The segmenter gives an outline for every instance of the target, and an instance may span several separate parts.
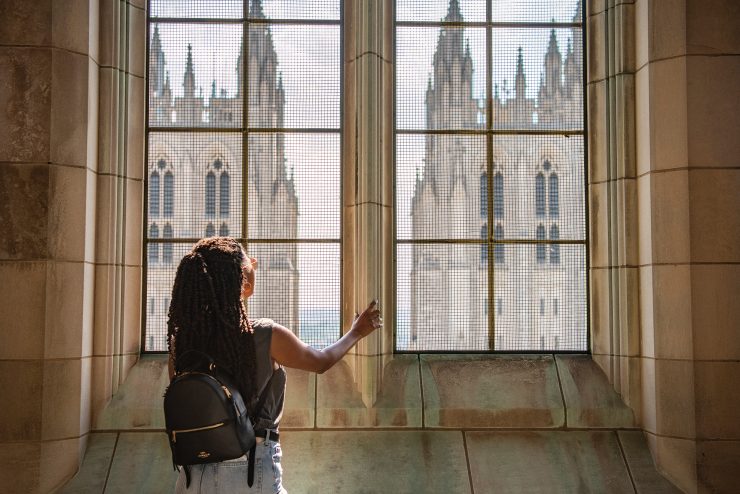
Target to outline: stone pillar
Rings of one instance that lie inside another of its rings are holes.
[[[672,1],[636,0],[636,55],[637,175],[642,353],[642,424],[658,468],[686,492],[730,492],[737,489],[737,473],[740,468],[740,424],[737,419],[740,402],[740,334],[737,330],[740,313],[737,297],[740,292],[740,214],[738,207],[740,139],[740,101],[736,95],[740,80],[740,5],[730,0],[676,0]]]
[[[111,156],[100,152],[114,146],[117,161],[132,148],[142,151],[137,165],[135,152],[130,166],[142,168],[143,142],[119,108],[100,106],[111,100],[101,96],[107,67],[113,65],[99,40],[99,32],[124,32],[131,45],[115,45],[115,54],[128,60],[121,73],[133,74],[138,70],[130,64],[139,53],[141,96],[134,94],[132,84],[124,97],[139,107],[143,124],[144,27],[143,0],[132,2],[89,0],[34,2],[4,0],[0,5],[0,227],[0,394],[0,486],[7,492],[53,492],[75,473],[84,454],[96,400],[100,401],[99,386],[114,379],[110,362],[100,365],[99,357],[110,348],[122,355],[128,347],[134,360],[138,349],[139,320],[130,321],[130,331],[110,332],[101,319],[125,325],[129,315],[135,319],[140,301],[141,185],[113,193],[104,185],[128,174],[109,164]],[[111,137],[100,132],[99,117],[118,120],[115,143],[105,141]],[[123,253],[115,259],[101,260],[101,253],[116,249]],[[127,31],[138,16],[139,37]],[[99,291],[104,286],[117,287],[116,296]],[[114,304],[106,302],[117,297],[120,310],[108,314]],[[115,202],[118,213],[114,215],[109,206]],[[119,266],[108,272],[104,265]]]
[[[373,297],[379,299],[385,323],[384,329],[361,341],[348,360],[353,369],[356,383],[366,406],[373,406],[382,380],[382,369],[393,353],[394,300],[393,283],[395,270],[393,250],[393,114],[393,2],[389,0],[374,2],[351,0],[344,3],[344,48],[343,139],[342,148],[343,170],[343,301],[342,316],[343,328],[349,329],[355,311],[361,311]]]
[[[593,358],[605,372],[616,389],[638,417],[640,408],[639,321],[637,205],[635,151],[635,117],[634,112],[635,88],[634,2],[589,1],[587,5],[587,53],[588,135],[590,246],[590,326]]]

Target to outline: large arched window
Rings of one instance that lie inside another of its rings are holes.
[[[230,180],[228,172],[224,171],[220,174],[219,183],[219,217],[229,217],[230,197]]]
[[[550,245],[550,264],[556,264],[560,262],[559,249],[560,245],[558,243],[554,243]],[[553,224],[550,228],[550,240],[557,241],[559,240],[559,230],[557,225]]]
[[[553,173],[549,177],[549,216],[553,218],[559,216],[559,187],[558,178],[557,174]]]
[[[499,264],[503,264],[505,260],[505,245],[501,243],[494,243],[494,261]],[[495,227],[494,234],[494,240],[503,240],[504,236],[504,232],[503,227],[499,222]]]
[[[482,218],[486,218],[488,214],[487,207],[488,209],[488,191],[487,174],[485,171],[480,174],[480,193],[479,197],[480,209],[480,215]]]
[[[536,257],[538,262],[542,263],[546,261],[546,245],[543,243],[536,243]],[[546,238],[545,229],[544,225],[541,224],[537,226],[536,233],[536,237],[537,241],[545,242]]]
[[[149,179],[148,190],[149,199],[148,210],[149,217],[158,217],[160,213],[159,209],[160,201],[160,174],[155,170],[151,172]]]
[[[216,210],[216,179],[215,174],[211,171],[209,171],[206,176],[205,191],[205,214],[207,217],[211,217],[215,216]]]
[[[545,179],[543,173],[537,173],[535,180],[535,209],[537,217],[545,217],[545,202],[546,198],[545,193]]]
[[[497,172],[494,176],[493,185],[494,216],[497,220],[503,218],[504,214],[504,179],[501,173]]]
[[[157,262],[159,258],[159,250],[160,244],[155,242],[151,242],[148,247],[148,263],[152,264]],[[159,227],[155,224],[151,224],[149,232],[149,239],[159,239]]]
[[[482,264],[486,263],[488,259],[488,247],[487,243],[483,243],[480,247],[480,259]],[[480,237],[482,239],[487,239],[487,224],[485,223],[481,226]]]
[[[168,170],[164,175],[163,186],[163,215],[166,217],[172,217],[174,210],[174,178],[172,172]]]
[[[173,244],[169,242],[162,244],[162,259],[163,263],[172,263],[173,259]],[[173,239],[173,230],[171,225],[168,222],[163,229],[163,239]]]

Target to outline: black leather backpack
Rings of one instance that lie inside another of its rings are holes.
[[[212,358],[202,352],[190,351],[201,356],[201,362],[177,373],[166,390],[164,396],[164,409],[166,428],[175,468],[179,465],[185,466],[186,484],[190,482],[189,465],[211,463],[239,458],[249,451],[249,468],[248,481],[250,488],[253,482],[255,439],[254,423],[264,404],[272,379],[266,385],[251,416],[239,391],[228,376],[217,368]]]

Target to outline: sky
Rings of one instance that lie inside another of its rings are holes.
[[[289,127],[317,127],[338,129],[340,113],[340,27],[336,25],[272,25],[271,29],[286,95],[285,125]],[[228,96],[235,95],[237,85],[236,62],[241,47],[242,24],[177,24],[157,23],[174,94],[180,96],[187,52],[187,45],[191,43],[197,88],[201,88],[206,99],[210,96],[212,81],[216,81],[217,92],[225,91]],[[299,136],[286,139],[287,168],[294,170],[296,189],[302,214],[299,218],[299,236],[339,238],[339,174],[340,152],[338,135],[317,137]],[[399,128],[422,128],[425,119],[424,96],[439,32],[438,26],[425,27],[398,27],[397,32],[397,124]],[[528,97],[536,96],[551,29],[522,27],[518,28],[493,28],[491,81],[499,86],[501,97],[506,98],[506,89],[513,86],[517,48],[522,47]],[[492,19],[501,22],[570,22],[576,10],[576,0],[493,0]],[[184,11],[189,17],[240,17],[242,0],[152,0],[152,16],[182,16]],[[263,0],[265,15],[274,18],[308,18],[339,19],[339,0]],[[410,223],[409,209],[416,168],[423,167],[423,138],[404,149],[407,165],[398,169],[398,211],[399,229]],[[396,18],[400,21],[438,21],[446,15],[449,0],[398,0]],[[469,41],[474,64],[474,96],[481,98],[485,95],[485,28],[466,27],[465,38]],[[308,266],[319,256],[325,259],[328,278],[339,278],[339,249],[316,250],[307,248],[302,251],[299,263]],[[485,21],[485,1],[460,0],[461,10],[465,21]],[[314,286],[310,285],[311,276],[301,276],[301,301],[316,304]],[[561,53],[565,53],[571,29],[557,29],[556,33]],[[319,213],[327,210],[327,203],[336,204],[336,211],[329,215]],[[326,181],[326,170],[336,179]]]

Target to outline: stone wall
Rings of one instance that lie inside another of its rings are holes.
[[[738,138],[740,100],[735,96],[740,79],[740,40],[736,27],[740,21],[740,7],[736,2],[677,0],[601,1],[589,1],[589,132],[591,243],[591,291],[593,354],[625,401],[635,410],[659,469],[686,492],[731,492],[737,484],[737,471],[740,464],[740,432],[736,419],[740,396],[735,389],[740,376],[737,293],[740,289],[738,189],[740,182]]]
[[[0,231],[0,376],[0,424],[0,484],[5,492],[51,492],[74,474],[82,461],[92,421],[112,395],[138,357],[140,325],[141,247],[144,91],[144,0],[124,2],[118,0],[26,1],[5,0],[0,3]]]

